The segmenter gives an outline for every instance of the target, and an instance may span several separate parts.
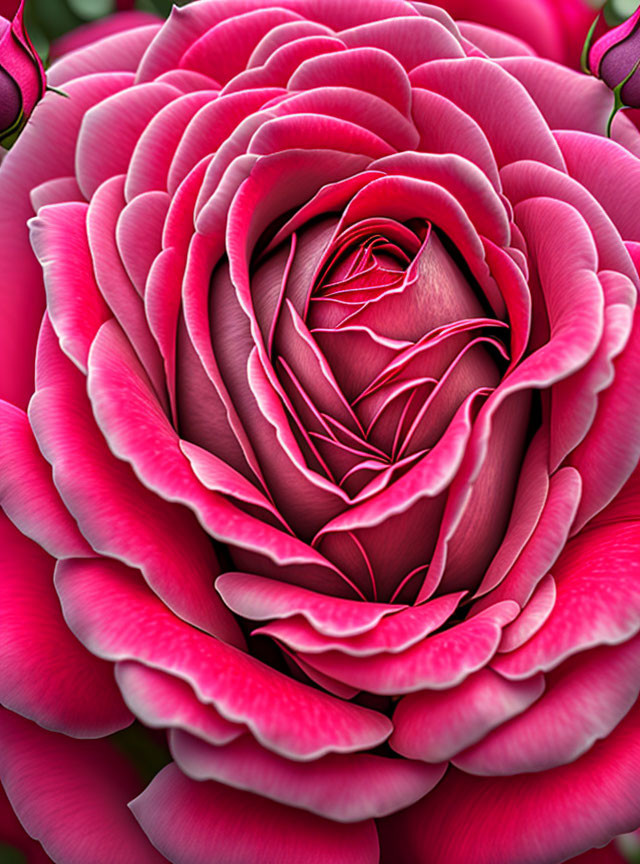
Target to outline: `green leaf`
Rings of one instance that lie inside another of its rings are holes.
[[[33,20],[50,42],[82,24],[84,20],[74,14],[63,0],[30,0],[29,5]]]
[[[638,4],[637,0],[607,0],[603,8],[604,17],[607,23],[610,27],[616,26],[628,19],[636,11]]]
[[[83,19],[90,21],[110,14],[113,10],[114,5],[112,0],[67,0],[69,7],[74,14]]]
[[[168,17],[169,14],[174,3],[170,0],[150,0],[150,4],[148,4],[152,7],[148,10],[155,12],[163,17]]]
[[[27,864],[27,860],[22,852],[12,846],[0,842],[0,861],[3,864]]]

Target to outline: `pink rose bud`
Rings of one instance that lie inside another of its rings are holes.
[[[43,93],[46,83],[44,67],[27,34],[23,18],[24,0],[0,0],[0,140],[15,132],[30,115]]]
[[[588,36],[583,56],[587,61],[585,69],[601,79],[613,91],[615,99],[612,113],[609,120],[609,129],[614,116],[621,107],[640,107],[640,6],[630,18],[607,32],[590,45],[591,39],[596,26],[595,21]]]

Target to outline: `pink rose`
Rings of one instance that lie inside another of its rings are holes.
[[[46,83],[43,65],[28,36],[23,19],[24,11],[24,0],[0,0],[0,140],[18,131],[31,114],[35,106],[43,94]]]
[[[459,24],[461,31],[471,39],[482,39],[485,26],[502,30],[522,40],[533,48],[541,56],[578,68],[583,44],[590,25],[596,14],[595,4],[582,0],[483,0],[445,0],[441,4],[454,18],[463,20]]]
[[[60,59],[49,75],[71,98],[46,97],[0,168],[2,379],[0,652],[0,778],[25,830],[61,864],[249,864],[522,864],[563,861],[640,825],[640,555],[640,331],[636,310],[640,257],[640,132],[621,114],[604,137],[611,96],[604,83],[535,56],[506,34],[485,29],[477,45],[437,6],[400,0],[227,0],[203,0],[173,11],[169,21],[116,34]],[[167,730],[172,761],[143,788],[117,746],[134,717],[137,729]]]

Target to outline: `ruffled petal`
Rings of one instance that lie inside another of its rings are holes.
[[[140,783],[133,770],[109,741],[78,741],[42,729],[24,718],[0,708],[0,729],[3,745],[0,754],[0,776],[5,790],[26,831],[41,843],[47,853],[54,861],[69,864],[160,864],[166,860],[155,850],[126,807],[127,802],[140,789]]]
[[[378,839],[373,821],[345,825],[324,819],[212,781],[196,782],[184,776],[174,764],[161,771],[143,793],[130,804],[131,810],[153,844],[171,861],[181,864],[307,864],[310,860],[325,861],[335,864],[378,864]]]

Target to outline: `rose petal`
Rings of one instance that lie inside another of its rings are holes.
[[[64,506],[53,483],[50,467],[39,450],[24,412],[0,399],[0,420],[3,432],[3,445],[0,451],[0,503],[5,513],[21,531],[40,545],[52,556],[57,557],[92,555],[92,551],[80,533],[74,520]]]
[[[636,706],[607,738],[597,743],[586,754],[573,762],[548,771],[503,778],[479,778],[451,769],[433,793],[411,808],[388,818],[380,826],[383,858],[387,852],[397,864],[460,864],[472,861],[482,864],[509,864],[513,862],[558,861],[607,842],[616,835],[636,829],[640,813],[640,780],[637,770],[640,747],[638,728],[640,705]]]
[[[484,775],[505,775],[544,771],[575,760],[584,753],[598,740],[608,736],[634,704],[640,689],[640,639],[636,637],[619,646],[597,648],[572,658],[547,675],[545,692],[526,713],[495,730],[480,742],[454,759],[456,766],[469,773]]]
[[[264,749],[250,737],[246,735],[225,746],[213,747],[184,732],[171,732],[170,747],[176,763],[185,774],[195,780],[215,780],[235,788],[253,792],[275,801],[308,811],[340,823],[354,823],[370,818],[378,818],[409,806],[431,790],[443,776],[446,765],[428,766],[420,763],[365,754],[330,754],[312,762],[301,763],[287,760]]]
[[[163,769],[141,795],[129,804],[132,812],[153,843],[168,859],[185,864],[305,864],[314,858],[334,864],[375,864],[378,860],[378,840],[373,820],[349,826],[326,820],[313,814],[301,812],[258,796],[210,781],[203,783],[190,780],[173,764]]]
[[[637,576],[640,565],[638,550],[640,539],[640,523],[634,522],[599,527],[583,533],[569,542],[554,566],[554,576],[557,587],[556,603],[544,626],[526,643],[514,651],[496,658],[494,665],[504,675],[513,679],[528,677],[538,671],[552,669],[569,656],[593,646],[620,643],[635,635],[640,627],[640,593]]]
[[[17,530],[4,515],[0,514],[2,573],[0,608],[0,700],[2,704],[49,729],[78,737],[101,737],[129,725],[132,719],[115,686],[111,665],[91,655],[71,633],[64,622],[53,584],[54,560]]]
[[[120,661],[115,666],[116,680],[128,707],[145,725],[159,729],[175,728],[184,730],[214,745],[224,745],[244,734],[247,727],[230,722],[220,715],[212,705],[200,702],[191,686],[183,679],[134,661]]]
[[[372,657],[352,657],[337,651],[330,651],[321,654],[301,653],[302,659],[311,666],[326,674],[350,685],[373,693],[395,695],[414,692],[419,690],[449,688],[458,685],[470,674],[486,665],[497,649],[501,635],[501,628],[517,615],[518,605],[510,601],[505,601],[447,630],[431,636],[400,654],[379,654]]]
[[[540,675],[522,682],[509,682],[490,669],[481,669],[452,689],[437,691],[423,691],[408,695],[401,699],[393,715],[394,731],[389,741],[390,746],[405,757],[433,762],[446,761],[477,740],[482,740],[491,730],[530,708],[545,690],[544,676]]]
[[[0,708],[0,727],[3,745],[0,755],[0,774],[4,788],[26,831],[40,842],[52,859],[67,864],[110,864],[115,861],[125,864],[161,864],[164,860],[152,846],[127,809],[126,803],[139,788],[139,781],[132,768],[109,741],[79,741],[44,730],[12,712]]]

